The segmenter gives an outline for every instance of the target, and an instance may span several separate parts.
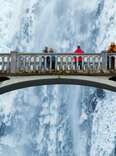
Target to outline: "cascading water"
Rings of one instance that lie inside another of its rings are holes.
[[[106,96],[102,99],[96,96],[95,89],[87,88],[76,86],[68,86],[64,85],[60,86],[55,85],[51,86],[35,87],[12,92],[1,96],[0,99],[0,156],[45,156],[110,156],[113,152],[115,139],[116,129],[115,123],[116,117],[115,93],[111,94],[106,92]],[[105,48],[106,44],[111,41],[115,41],[116,35],[115,31],[116,18],[115,14],[116,6],[116,2],[112,0],[106,2],[103,0],[95,0],[90,3],[90,1],[72,0],[18,0],[9,0],[5,1],[1,0],[0,13],[0,51],[5,52],[9,50],[28,51],[38,52],[43,49],[46,45],[55,49],[59,52],[68,51],[73,51],[78,42],[82,46],[85,51],[101,50]],[[97,101],[98,105],[93,110],[90,106],[95,104]],[[95,95],[92,99],[91,101],[91,95]],[[108,13],[110,7],[112,11]]]

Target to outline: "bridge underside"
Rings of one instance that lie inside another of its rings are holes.
[[[64,84],[77,85],[90,86],[113,91],[116,91],[116,82],[109,79],[112,79],[108,76],[85,76],[79,75],[81,76],[71,75],[67,76],[57,75],[53,75],[49,76],[45,75],[46,76],[42,75],[44,76],[16,76],[0,77],[0,94],[1,94],[15,90],[24,88],[28,87],[44,85]]]

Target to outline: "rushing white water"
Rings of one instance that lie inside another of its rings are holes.
[[[98,105],[93,113],[91,107],[90,109],[91,98],[90,94],[94,94],[94,89],[87,88],[83,88],[79,86],[64,86],[66,85],[59,86],[56,85],[52,86],[35,87],[12,92],[1,96],[0,99],[0,156],[45,156],[104,156],[111,156],[115,145],[116,125],[114,124],[116,115],[115,93],[106,92],[106,97],[102,100],[98,98],[97,101]],[[58,52],[64,51],[68,52],[74,50],[78,43],[82,46],[84,51],[93,51],[91,52],[99,51],[105,48],[110,41],[116,41],[116,35],[115,31],[116,19],[115,13],[116,7],[116,2],[113,0],[106,1],[102,0],[95,0],[91,2],[88,0],[85,1],[79,0],[19,0],[0,0],[0,37],[0,52],[6,52],[12,50],[39,52],[45,46],[53,47]],[[108,11],[110,7],[111,12]],[[88,108],[90,112],[87,113]]]
[[[73,90],[72,92],[71,90],[69,97],[68,96],[69,100],[69,106],[68,108],[71,119],[72,137],[73,135],[73,147],[74,155],[77,156],[75,155],[79,155],[81,154],[80,151],[81,147],[80,142],[80,130],[79,126],[80,122],[80,87],[77,88],[75,92],[74,91],[74,86],[73,86],[69,89]],[[72,97],[74,97],[73,100],[72,102]]]

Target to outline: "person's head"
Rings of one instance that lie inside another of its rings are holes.
[[[80,45],[77,45],[77,48],[80,48]]]
[[[48,50],[48,47],[46,45],[45,50]]]
[[[51,48],[50,47],[48,51],[50,52],[48,53],[53,53],[55,51]]]
[[[114,47],[115,45],[115,43],[113,42],[111,42],[111,47]]]
[[[48,52],[48,48],[47,45],[44,49],[44,52],[47,53]]]

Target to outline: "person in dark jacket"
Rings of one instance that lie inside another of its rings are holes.
[[[48,47],[46,46],[43,51],[43,53],[48,53]]]
[[[46,55],[42,56],[42,61],[43,59],[42,64],[43,68],[46,69],[47,68],[48,70],[49,66],[49,60],[50,60],[49,56],[45,57],[45,56]],[[44,54],[48,54],[49,49],[48,48],[47,46],[46,46],[43,51]]]
[[[82,60],[83,60],[81,56],[77,57],[75,57],[73,62],[75,63],[75,68],[77,65],[77,63],[80,67],[81,70],[82,68]],[[76,51],[75,49],[74,53],[76,54],[80,54],[78,55],[84,54],[84,52],[80,47],[78,44]]]
[[[55,70],[55,56],[53,54],[51,57],[51,63],[52,61],[51,65],[51,69]],[[50,55],[51,54],[55,53],[54,52],[54,51],[51,47],[49,50]]]

